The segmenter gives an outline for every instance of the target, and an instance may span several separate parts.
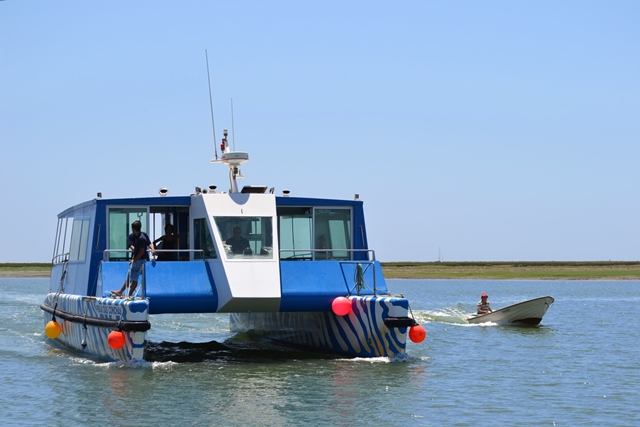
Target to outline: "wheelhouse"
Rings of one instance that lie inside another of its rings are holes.
[[[101,261],[110,262],[127,261],[130,254],[126,244],[132,222],[138,220],[153,242],[164,234],[165,226],[171,224],[178,239],[177,247],[164,250],[160,241],[156,252],[169,252],[172,256],[164,258],[177,262],[200,261],[269,260],[286,262],[295,261],[368,261],[375,259],[375,255],[367,246],[362,201],[334,200],[261,195],[275,198],[275,215],[233,215],[228,212],[197,208],[195,202],[201,195],[189,196],[158,197],[133,199],[95,199],[70,208],[59,215],[54,247],[52,276],[62,279],[63,275],[85,276],[88,289],[67,290],[95,297],[97,277]],[[225,241],[237,226],[249,243],[249,249],[240,254],[232,252]],[[80,279],[72,283],[84,283]]]

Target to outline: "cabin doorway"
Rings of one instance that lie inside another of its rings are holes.
[[[169,224],[173,229],[173,233],[177,238],[175,243],[159,241],[156,246],[158,253],[158,260],[171,261],[189,261],[189,236],[190,232],[189,223],[189,208],[181,206],[150,206],[150,221],[149,236],[153,242],[165,235]]]
[[[165,225],[170,224],[174,227],[174,234],[179,236],[177,245],[170,251],[174,256],[174,260],[189,260],[189,208],[182,206],[137,206],[115,207],[111,206],[108,212],[108,237],[109,261],[124,261],[129,259],[130,255],[127,245],[127,240],[131,230],[131,224],[137,220],[142,223],[141,231],[147,233],[152,242],[164,235]],[[163,245],[159,244],[159,250]]]

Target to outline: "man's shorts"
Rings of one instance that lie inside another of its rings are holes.
[[[137,282],[141,272],[143,266],[146,261],[145,259],[139,259],[141,260],[134,261],[131,266],[130,277],[130,281],[133,282]]]

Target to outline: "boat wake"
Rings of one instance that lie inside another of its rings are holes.
[[[414,316],[419,323],[432,322],[464,326],[479,326],[477,325],[469,324],[467,320],[471,315],[475,313],[475,305],[458,303],[458,305],[434,310],[414,311]],[[488,326],[493,325],[493,323],[485,323],[484,326]]]

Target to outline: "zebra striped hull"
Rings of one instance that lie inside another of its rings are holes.
[[[121,299],[86,297],[79,295],[73,295],[49,293],[42,307],[45,326],[55,316],[57,322],[62,326],[62,333],[55,339],[70,349],[98,358],[117,361],[140,361],[144,359],[144,351],[146,343],[146,331],[127,331],[125,326],[123,330],[125,336],[125,345],[117,350],[110,347],[108,343],[108,337],[111,332],[117,329],[117,324],[148,322],[148,300],[129,301]],[[110,323],[114,323],[114,327],[90,325],[93,323]]]
[[[408,302],[405,298],[370,297],[350,297],[352,309],[348,315],[338,316],[331,312],[285,312],[263,313],[232,313],[231,318],[231,331],[256,333],[272,339],[315,350],[365,357],[392,357],[406,353],[406,327],[390,328],[385,325],[384,319],[388,317],[406,317],[408,313]]]

